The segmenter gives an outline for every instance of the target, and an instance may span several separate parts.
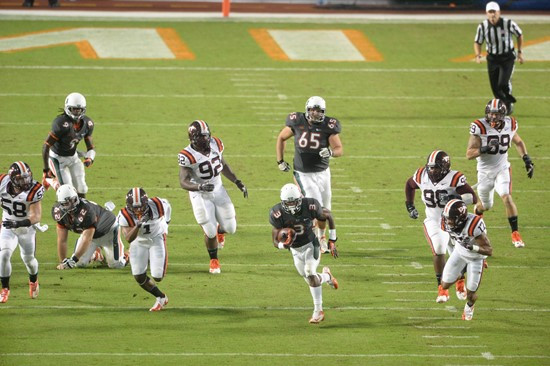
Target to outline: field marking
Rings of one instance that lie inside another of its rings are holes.
[[[459,320],[463,320],[456,317],[428,317],[430,316],[418,317],[410,316],[406,318],[410,320],[450,320],[454,321]]]
[[[317,353],[313,354],[299,353],[258,353],[236,352],[223,352],[218,353],[202,352],[157,353],[153,352],[149,353],[145,352],[117,352],[113,353],[101,352],[76,352],[72,353],[66,352],[21,352],[17,353],[0,353],[0,356],[23,357],[35,357],[39,356],[56,357],[95,357],[99,356],[112,357],[211,357],[264,357],[289,358],[293,357],[304,358],[389,358],[393,357],[400,358],[439,358],[443,357],[447,358],[492,359],[550,359],[549,355],[493,355],[489,353],[483,353],[478,355],[452,354],[446,354],[443,356],[440,354],[377,354],[329,354]]]
[[[366,239],[368,240],[351,240],[352,243],[396,243],[399,241],[391,240],[370,240]],[[384,250],[386,249],[362,248],[356,248],[359,250]],[[400,250],[405,250],[403,249],[397,249]]]
[[[489,346],[483,345],[429,345],[429,347],[436,348],[486,348]]]
[[[234,72],[238,71],[255,72],[330,72],[328,73],[340,72],[359,73],[357,72],[374,73],[425,73],[444,72],[455,73],[460,72],[483,73],[487,72],[485,68],[389,68],[328,68],[286,67],[282,68],[236,67],[195,67],[161,66],[87,66],[65,65],[0,65],[0,69],[33,70],[97,70],[101,71],[105,70],[124,71],[175,71]],[[526,69],[515,69],[513,73],[547,73],[549,69],[539,68]],[[458,96],[453,99],[473,99],[482,97],[465,96]],[[66,94],[50,94],[47,96],[66,96]],[[167,96],[165,95],[155,95],[150,96],[158,98]],[[388,96],[380,96],[375,99],[386,99]],[[37,96],[36,94],[30,93],[21,95]],[[418,97],[411,96],[406,99],[418,99]],[[358,98],[358,96],[349,96],[353,99]],[[550,99],[547,95],[544,99]],[[256,94],[255,98],[260,98]],[[115,96],[113,93],[108,95]],[[227,98],[232,96],[224,96]]]
[[[433,284],[433,281],[418,281],[414,282],[404,281],[385,281],[387,282],[382,282],[382,284],[395,285],[400,285],[417,284]]]
[[[431,276],[431,274],[427,273],[423,272],[425,273],[378,273],[375,275],[380,276],[401,277],[402,276]]]
[[[357,248],[357,250],[368,251],[385,251],[389,250],[400,251],[407,251],[410,249],[406,248]],[[373,242],[382,243],[397,242],[395,241],[379,241],[381,240],[375,241],[369,241],[362,241],[364,242]]]
[[[434,293],[434,291],[424,290],[387,290],[388,293]]]
[[[469,329],[472,327],[466,326],[424,326],[414,325],[415,328],[420,329]]]
[[[479,336],[473,335],[465,336],[461,336],[443,335],[424,335],[423,338],[443,338],[462,339],[468,339],[473,338],[477,339],[481,337]]]

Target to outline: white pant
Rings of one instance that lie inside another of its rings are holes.
[[[115,222],[107,234],[99,238],[93,238],[89,248],[82,256],[77,263],[77,267],[84,267],[88,265],[96,248],[102,248],[109,268],[123,268],[126,264],[126,260],[124,256],[124,245],[121,239],[117,223]],[[81,244],[82,236],[80,236],[76,244],[75,251]]]
[[[299,274],[304,278],[308,277],[317,273],[317,268],[319,264],[320,260],[319,248],[314,248],[313,242],[311,242],[303,246],[296,248],[290,248],[291,252],[293,256],[294,264]],[[315,258],[315,254],[317,255],[317,259]]]
[[[441,229],[440,222],[432,219],[426,218],[423,223],[425,236],[430,247],[433,255],[444,255],[448,249],[450,251],[448,247],[450,243],[450,236],[448,233]]]
[[[448,259],[445,265],[442,276],[442,281],[449,283],[453,283],[461,277],[464,266],[467,266],[467,276],[466,287],[469,291],[474,292],[477,290],[481,281],[483,270],[483,258],[474,259],[470,259],[460,255],[460,250],[454,250]]]
[[[331,211],[331,200],[332,196],[331,189],[331,176],[330,167],[325,170],[320,172],[310,173],[305,173],[297,171],[294,171],[294,176],[303,193],[304,197],[313,198],[317,200],[325,208]]]
[[[138,238],[130,244],[130,260],[131,270],[133,275],[138,275],[146,273],[149,261],[150,263],[150,270],[152,278],[162,279],[166,272],[167,262],[166,239],[166,233],[152,238]]]
[[[219,186],[212,192],[189,192],[189,195],[193,209],[194,216],[198,224],[202,226],[204,233],[210,238],[214,238],[218,232],[217,228],[218,224],[223,232],[231,234],[235,234],[237,226],[234,206],[227,192],[223,186]]]
[[[17,246],[19,243],[20,251],[20,255],[29,273],[35,275],[38,271],[38,262],[35,257],[36,237],[36,229],[32,226],[29,227],[22,227],[15,229],[7,229],[2,227],[0,231],[0,277],[10,277],[12,272],[11,263],[11,257]]]
[[[58,155],[50,149],[49,158],[49,166],[51,171],[54,172],[60,184],[70,184],[81,194],[86,194],[88,190],[88,187],[85,181],[85,172],[83,163],[77,155],[77,153],[70,157]]]
[[[491,171],[478,171],[478,184],[477,188],[479,197],[482,204],[485,209],[491,209],[494,203],[494,191],[496,191],[499,196],[507,195],[511,194],[512,189],[511,172],[511,168],[506,168],[497,172]]]

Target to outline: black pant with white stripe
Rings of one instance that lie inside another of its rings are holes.
[[[510,104],[516,102],[516,100],[511,94],[511,84],[510,80],[514,69],[515,57],[514,53],[510,52],[511,53],[500,55],[493,55],[489,54],[487,57],[487,65],[490,82],[493,94],[495,98],[503,100],[510,111]]]

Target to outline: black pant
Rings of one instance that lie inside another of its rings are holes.
[[[487,57],[487,64],[489,77],[492,90],[494,97],[501,100],[509,107],[511,103],[515,103],[516,99],[511,94],[511,84],[510,80],[514,69],[515,57],[514,53],[510,53],[503,55],[492,55],[490,53]]]

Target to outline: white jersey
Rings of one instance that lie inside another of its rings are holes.
[[[3,210],[2,221],[7,220],[21,221],[22,220],[29,219],[29,208],[31,204],[41,201],[44,195],[44,189],[42,185],[36,181],[34,181],[30,189],[22,192],[15,196],[12,196],[8,191],[8,187],[11,183],[9,176],[3,173],[0,177],[0,189],[1,205]]]
[[[481,146],[486,146],[490,140],[495,140],[499,141],[499,150],[494,153],[489,153],[481,154],[477,159],[477,171],[499,171],[503,169],[507,169],[510,165],[508,158],[508,150],[511,145],[512,140],[518,129],[517,122],[514,117],[505,116],[504,121],[504,127],[500,130],[491,127],[489,122],[487,122],[485,118],[479,119],[471,123],[470,130],[470,135],[479,136],[481,140]]]
[[[191,182],[198,184],[207,183],[214,184],[218,189],[222,184],[222,182],[220,174],[223,168],[222,159],[222,155],[224,150],[224,146],[221,140],[215,137],[211,137],[210,142],[210,154],[205,155],[193,149],[190,145],[180,151],[178,155],[179,165],[183,167],[192,169]]]
[[[449,195],[457,195],[457,188],[466,185],[466,178],[461,172],[452,170],[440,181],[436,185],[431,181],[428,175],[428,170],[424,167],[420,167],[415,173],[412,178],[421,191],[422,199],[426,207],[425,212],[427,218],[434,220],[439,221]]]
[[[470,213],[468,213],[467,219],[463,229],[458,233],[449,229],[445,224],[443,218],[441,221],[441,225],[442,229],[449,233],[452,241],[455,246],[455,250],[463,257],[470,260],[485,259],[487,256],[478,253],[465,248],[469,244],[475,244],[475,238],[486,233],[486,226],[481,216]]]
[[[147,200],[150,212],[150,217],[148,221],[144,222],[138,231],[137,239],[142,238],[150,238],[167,233],[168,223],[170,222],[171,210],[171,206],[167,200],[158,197],[154,197]],[[120,211],[117,217],[118,225],[125,227],[134,227],[138,219],[131,211],[124,207]]]

